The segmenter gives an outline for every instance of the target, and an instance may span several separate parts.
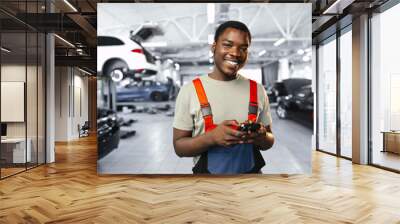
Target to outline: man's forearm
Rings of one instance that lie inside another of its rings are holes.
[[[211,136],[210,132],[207,132],[203,134],[195,137],[185,137],[181,138],[175,142],[175,146],[174,144],[176,154],[180,157],[190,157],[197,156],[204,152],[208,150],[208,148],[214,145],[214,142]]]
[[[255,138],[254,145],[255,145],[262,150],[266,150],[272,147],[274,143],[274,135],[270,132],[266,132],[265,136],[262,136],[256,139]]]

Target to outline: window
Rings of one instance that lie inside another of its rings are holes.
[[[319,46],[318,51],[319,68],[318,73],[318,97],[319,101],[318,106],[318,117],[319,115],[318,124],[318,146],[320,150],[336,154],[336,94],[337,96],[336,87],[336,40],[334,35],[330,40],[330,41]]]
[[[124,42],[119,39],[114,37],[100,36],[97,38],[98,46],[109,46],[124,45]]]
[[[381,166],[397,170],[400,170],[400,105],[398,97],[400,94],[400,64],[398,58],[398,54],[400,51],[400,46],[398,41],[400,38],[400,33],[393,27],[397,27],[400,20],[400,6],[399,4],[380,14],[376,14],[371,20],[372,36],[372,56],[371,90],[370,109],[371,123],[372,157],[372,163]]]
[[[340,148],[341,156],[352,158],[352,37],[351,26],[350,30],[341,35],[340,40],[340,123],[340,128],[341,142]]]

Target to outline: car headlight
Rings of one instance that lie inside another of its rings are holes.
[[[286,100],[290,100],[293,96],[294,95],[290,94],[284,97],[285,99]]]

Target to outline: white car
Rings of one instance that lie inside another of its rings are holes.
[[[117,82],[128,76],[135,78],[139,78],[157,74],[158,69],[154,62],[154,59],[152,55],[138,43],[129,38],[129,36],[125,37],[121,36],[97,36],[97,71],[104,75],[112,78],[112,80]]]

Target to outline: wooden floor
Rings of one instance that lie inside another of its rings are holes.
[[[56,163],[40,167],[0,181],[0,223],[172,223],[381,223],[400,223],[400,175],[368,166],[352,165],[350,161],[336,158],[316,151],[313,155],[313,174],[309,176],[303,175],[233,176],[229,177],[185,176],[98,176],[96,170],[96,159],[97,155],[95,138],[91,137],[80,141],[57,145]]]

